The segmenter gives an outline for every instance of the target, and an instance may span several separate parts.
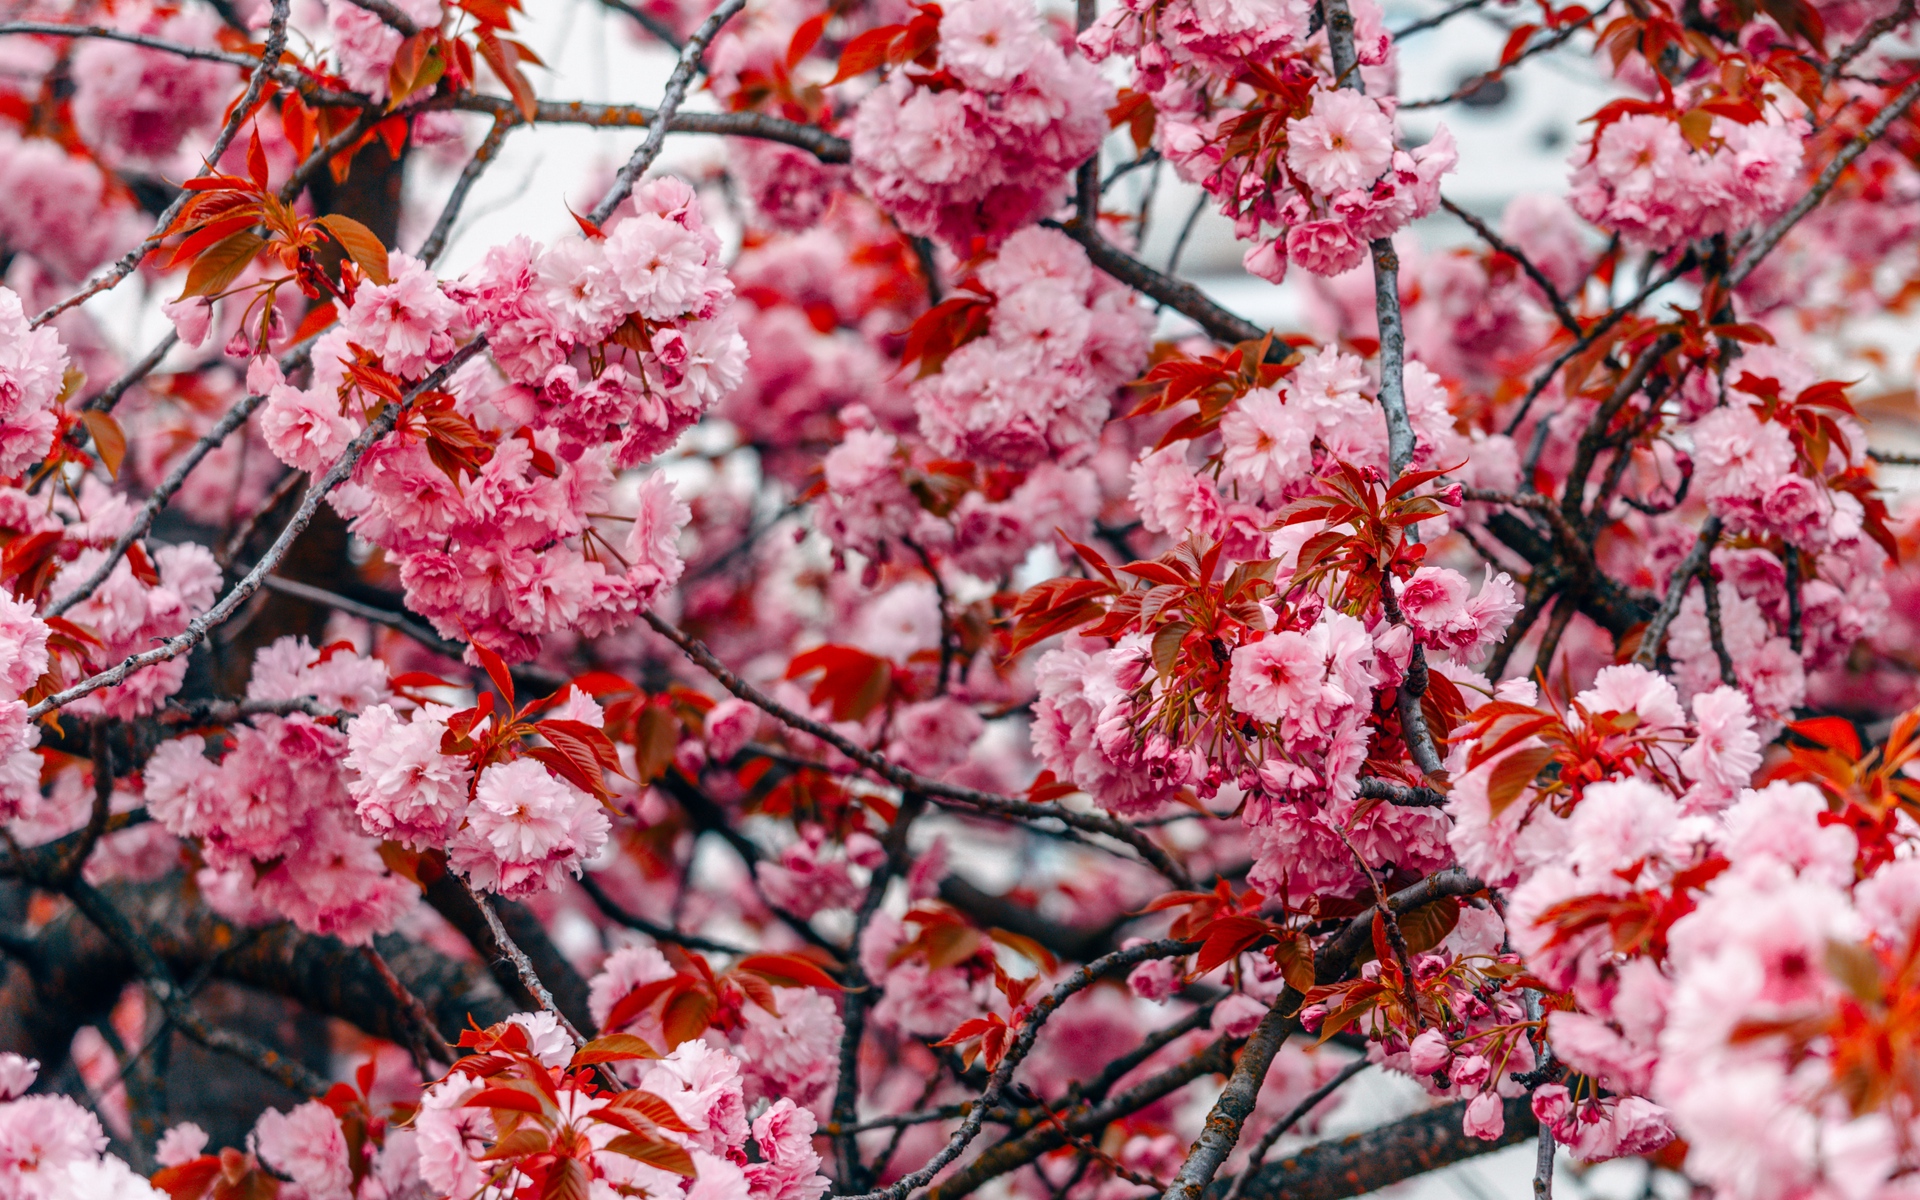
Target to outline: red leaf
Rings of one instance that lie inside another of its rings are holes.
[[[743,958],[733,969],[754,974],[778,986],[844,991],[844,987],[812,961],[797,954],[755,954]]]
[[[1234,958],[1272,931],[1270,923],[1257,917],[1240,915],[1229,915],[1211,922],[1207,928],[1204,942],[1196,958],[1195,975],[1203,975]]]
[[[798,26],[790,41],[786,54],[786,66],[790,72],[819,42],[831,13],[824,11],[809,18]]]
[[[836,75],[828,82],[830,86],[865,73],[888,62],[894,43],[908,30],[905,24],[878,27],[857,35],[843,49]]]
[[[541,1100],[536,1096],[516,1088],[492,1087],[482,1090],[463,1103],[462,1107],[483,1107],[522,1112],[537,1115],[543,1112]]]

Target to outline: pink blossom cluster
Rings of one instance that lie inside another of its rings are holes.
[[[164,742],[144,767],[146,811],[172,835],[194,841],[205,864],[197,881],[212,906],[235,920],[251,923],[287,917],[302,928],[361,944],[392,927],[418,901],[416,886],[386,869],[376,842],[355,824],[342,766],[349,740],[338,728],[296,711],[286,716],[259,715],[233,727],[219,745],[196,733]],[[385,664],[350,653],[320,654],[303,638],[288,637],[262,648],[255,661],[248,699],[261,701],[313,698],[326,707],[352,713],[390,698]]]
[[[72,154],[52,139],[20,136],[11,129],[0,128],[0,185],[10,200],[0,211],[0,245],[11,251],[27,254],[63,280],[77,281],[108,259],[136,245],[151,229],[127,196],[93,160]]]
[[[63,1094],[26,1094],[41,1069],[39,1062],[11,1053],[0,1054],[0,1192],[20,1200],[163,1200],[164,1194],[147,1183],[122,1160],[106,1152],[110,1141],[95,1113]]]
[[[363,429],[347,365],[356,347],[378,354],[381,367],[402,380],[419,379],[452,354],[473,310],[509,380],[502,382],[483,363],[471,363],[450,381],[453,412],[485,450],[478,467],[450,471],[431,457],[432,427],[406,424],[370,449],[330,500],[362,536],[380,546],[399,567],[410,605],[449,637],[478,640],[515,661],[532,656],[542,636],[563,629],[603,634],[624,625],[680,576],[677,536],[688,515],[665,477],[654,476],[634,487],[619,483],[613,471],[659,451],[738,374],[741,343],[726,318],[692,319],[685,305],[718,305],[728,289],[706,261],[694,228],[650,210],[623,221],[603,243],[581,239],[561,243],[540,258],[560,278],[526,271],[515,284],[491,274],[504,261],[496,254],[480,271],[480,281],[447,294],[421,264],[396,253],[391,285],[362,285],[341,325],[316,344],[314,379],[303,389],[283,382],[270,362],[257,359],[250,386],[270,396],[261,423],[268,444],[287,466],[323,472]],[[629,313],[610,262],[625,263],[652,312],[682,315],[694,340],[719,338],[725,362],[681,354],[675,374],[660,365],[690,345],[679,327],[653,326],[644,370],[631,377],[615,362],[587,387],[565,356],[582,347],[571,336],[605,338]],[[691,200],[685,186],[668,179],[645,189],[648,196]],[[536,360],[551,363],[540,390],[520,385]],[[620,258],[652,236],[662,258]],[[594,323],[563,336],[554,322],[559,314]],[[521,291],[509,304],[487,280]],[[681,409],[652,389],[672,386]],[[624,522],[626,530],[609,532],[595,522]]]
[[[1806,128],[1803,121],[1774,113],[1764,120],[1745,124],[1720,116],[1712,119],[1710,151],[1690,145],[1676,120],[1660,114],[1632,113],[1603,126],[1584,154],[1576,154],[1569,201],[1582,216],[1639,244],[1663,248],[1716,234],[1740,232],[1771,219],[1795,198],[1800,180]]]
[[[69,610],[67,616],[99,640],[90,650],[88,663],[68,663],[68,672],[111,664],[151,648],[155,641],[181,634],[192,620],[211,608],[221,589],[222,574],[210,551],[196,542],[154,546],[146,556],[147,571],[140,571],[129,557],[122,557],[99,587]],[[74,590],[107,560],[108,547],[131,526],[134,515],[124,498],[91,477],[65,509],[64,541],[77,553],[61,565],[51,584],[51,594],[59,598]],[[184,657],[144,666],[122,682],[74,701],[75,714],[129,718],[151,713],[180,688],[188,667]]]
[[[1284,279],[1289,262],[1322,277],[1340,274],[1362,263],[1369,244],[1438,208],[1440,180],[1458,161],[1452,137],[1443,125],[1426,144],[1410,151],[1397,148],[1393,126],[1394,100],[1367,95],[1383,78],[1358,88],[1340,85],[1326,70],[1324,47],[1310,48],[1306,32],[1309,7],[1277,0],[1261,4],[1149,3],[1142,0],[1110,11],[1081,37],[1081,45],[1097,60],[1117,55],[1131,58],[1139,85],[1152,96],[1156,109],[1155,144],[1186,180],[1207,190],[1249,246],[1244,255],[1246,270],[1276,283]],[[1354,4],[1355,42],[1361,68],[1381,68],[1390,61],[1391,45],[1374,4]],[[1263,129],[1252,148],[1234,131],[1251,121]],[[1241,78],[1252,64],[1264,71],[1256,91]]]
[[[1032,7],[1020,0],[963,0],[946,8],[940,20],[937,73],[918,77],[911,69],[897,69],[858,103],[850,129],[855,183],[912,234],[939,239],[963,259],[996,247],[1012,233],[1049,212],[1066,194],[1069,171],[1096,152],[1108,128],[1105,112],[1114,92],[1090,64],[1061,50]]]
[[[232,67],[117,41],[88,39],[75,49],[70,69],[76,83],[72,103],[73,122],[80,135],[102,164],[114,169],[173,175],[193,173],[199,166],[192,148],[206,142],[220,125],[237,74]],[[147,0],[112,5],[112,27],[181,44],[212,48],[221,22],[212,9],[155,4]]]
[[[1137,377],[1145,363],[1152,326],[1151,315],[1129,289],[1093,269],[1082,249],[1059,231],[1033,227],[1014,233],[978,271],[979,280],[994,299],[985,334],[958,347],[935,372],[913,384],[912,393],[923,439],[937,455],[1026,468],[1047,460],[1071,466],[1086,458],[1109,414],[1114,390]]]
[[[1235,400],[1220,422],[1217,438],[1200,444],[1184,439],[1142,452],[1131,468],[1130,500],[1147,530],[1177,538],[1195,534],[1227,542],[1235,558],[1252,559],[1296,549],[1313,530],[1297,525],[1268,538],[1274,519],[1286,504],[1318,489],[1318,478],[1341,462],[1384,474],[1388,455],[1384,416],[1370,394],[1376,388],[1362,359],[1330,345],[1310,351],[1275,387],[1253,387]],[[1409,362],[1405,374],[1406,403],[1416,435],[1415,467],[1457,464],[1487,443],[1458,434],[1449,395],[1440,378],[1419,362]],[[1196,451],[1205,451],[1205,466],[1191,462]]]
[[[569,459],[586,447],[612,444],[614,466],[630,468],[665,449],[742,379],[747,354],[731,310],[733,286],[719,260],[720,242],[701,216],[697,194],[680,179],[667,175],[639,185],[601,237],[562,240],[543,248],[522,237],[490,249],[482,264],[448,291],[462,304],[473,327],[487,335],[493,360],[508,380],[524,390],[519,407],[530,424],[556,429]]]
[[[611,824],[598,801],[530,757],[491,763],[476,774],[466,756],[441,752],[452,710],[434,704],[418,708],[403,722],[393,706],[378,702],[367,709],[347,728],[344,785],[360,822],[370,834],[420,850],[447,850],[449,864],[479,888],[514,897],[551,890],[601,852]],[[599,727],[604,721],[598,704],[575,690],[545,716]]]
[[[49,452],[58,421],[54,409],[64,395],[69,357],[56,330],[48,327],[31,328],[20,296],[10,289],[0,287],[0,477],[14,478]]]

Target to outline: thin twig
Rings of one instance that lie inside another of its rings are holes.
[[[1484,6],[1490,0],[1459,0],[1459,2],[1431,16],[1414,21],[1391,34],[1393,41],[1397,43],[1413,35],[1438,26],[1461,14]]]
[[[1153,868],[1181,888],[1191,886],[1191,878],[1151,839],[1119,819],[1101,814],[1076,812],[1051,803],[1038,803],[964,787],[922,776],[851,740],[838,731],[788,708],[737,676],[703,643],[653,613],[644,611],[641,618],[680,649],[726,689],[789,726],[821,740],[904,792],[918,792],[932,799],[953,801],[984,812],[1025,819],[1056,819],[1071,827],[1111,837],[1130,846]]]
[[[1250,1178],[1256,1173],[1280,1138],[1341,1086],[1371,1065],[1368,1059],[1361,1057],[1349,1062],[1333,1077],[1312,1092],[1265,1132],[1250,1154],[1246,1166],[1233,1180],[1222,1200],[1238,1200]]]
[[[207,612],[189,621],[186,630],[151,650],[130,656],[115,666],[88,677],[33,705],[28,715],[35,719],[102,688],[119,684],[136,671],[190,651],[261,588],[309,522],[328,493],[347,478],[367,450],[394,427],[400,415],[419,395],[438,388],[455,370],[486,348],[483,336],[462,347],[448,361],[407,392],[400,404],[389,404],[355,437],[332,467],[308,491],[296,513],[255,567]]]
[[[1119,969],[1152,960],[1186,954],[1197,948],[1197,943],[1163,939],[1110,953],[1078,968],[1034,1005],[981,1095],[944,1147],[919,1169],[882,1188],[861,1194],[852,1200],[900,1200],[932,1181],[948,1164],[958,1157],[978,1134],[990,1111],[998,1104],[1015,1069],[1032,1048],[1043,1023],[1069,998]]]
[[[64,889],[77,908],[128,955],[176,1028],[210,1049],[241,1059],[293,1091],[310,1096],[322,1095],[330,1085],[302,1064],[243,1035],[215,1026],[191,1011],[173,975],[152,945],[136,931],[129,920],[99,891],[79,877],[68,882]]]
[[[751,950],[694,934],[688,934],[639,916],[613,899],[590,872],[583,872],[577,882],[603,914],[616,923],[644,934],[658,942],[681,945],[691,949],[729,955],[747,955]]]
[[[1703,524],[1695,544],[1670,577],[1666,595],[1643,634],[1641,642],[1634,656],[1634,661],[1641,666],[1653,667],[1660,653],[1668,628],[1678,614],[1691,580],[1706,568],[1711,552],[1721,533],[1722,524],[1718,517],[1709,517]]]
[[[273,0],[269,25],[259,59],[244,55],[232,55],[252,74],[246,90],[236,104],[208,152],[201,175],[217,170],[217,165],[245,121],[252,115],[270,75],[269,68],[278,63],[285,46],[290,0]],[[55,316],[117,285],[137,268],[146,255],[159,245],[177,216],[194,194],[184,189],[159,216],[151,234],[99,276],[34,318],[33,324],[36,328]],[[0,33],[20,31],[13,26],[0,27]]]
[[[1837,153],[1806,193],[1790,208],[1752,240],[1740,261],[1730,270],[1725,287],[1730,291],[1738,287],[1791,229],[1831,191],[1846,168],[1880,137],[1920,96],[1920,74],[1916,74],[1896,96]]]
[[[264,395],[250,394],[237,403],[204,435],[177,460],[160,483],[144,502],[127,529],[115,540],[105,559],[88,578],[46,609],[46,616],[61,615],[92,594],[109,576],[130,547],[148,533],[154,521],[198,464],[249,418],[266,399]],[[313,339],[308,339],[287,352],[279,361],[283,372],[292,370],[307,360]]]
[[[726,23],[745,7],[745,0],[725,0],[706,18],[682,47],[676,64],[666,83],[661,100],[642,143],[617,174],[607,193],[589,214],[589,220],[597,225],[605,223],[619,204],[630,194],[636,182],[653,164],[664,144],[664,139],[685,96],[708,45]]]
[[[464,167],[430,232],[419,248],[416,257],[424,264],[431,265],[444,250],[460,211],[472,188],[486,168],[494,162],[507,134],[516,125],[497,115],[484,140]]]
[[[543,1010],[552,1015],[577,1046],[585,1046],[587,1039],[558,1007],[550,991],[539,977],[527,955],[511,938],[488,898],[476,890],[462,877],[455,875],[456,880],[472,899],[484,918],[495,944],[493,949],[514,967],[521,982]]]
[[[1462,100],[1487,84],[1500,79],[1506,73],[1526,60],[1559,47],[1576,33],[1590,25],[1611,7],[1610,0],[1585,18],[1558,30],[1546,38],[1530,45],[1502,65],[1468,79],[1447,95],[1402,103],[1399,107],[1402,111],[1439,107]]]
[[[620,0],[600,0],[606,8],[622,13],[632,19],[650,34],[679,54],[684,44],[664,21],[636,5]]]
[[[1577,338],[1584,332],[1578,320],[1551,281],[1525,253],[1501,237],[1477,216],[1462,208],[1446,197],[1442,197],[1440,202],[1443,208],[1463,221],[1495,251],[1513,260],[1543,293],[1561,325]]]

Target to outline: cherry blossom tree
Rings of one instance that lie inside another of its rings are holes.
[[[1901,504],[1902,316],[1920,293],[1920,75],[1914,0],[1463,0],[1393,29],[1375,0],[927,0],[602,0],[659,77],[651,106],[590,103],[532,50],[521,0],[5,0],[0,41],[0,1200],[961,1200],[1339,1200],[1526,1142],[1544,1200],[1557,1166],[1639,1158],[1648,1183],[1736,1200],[1893,1200],[1920,1174],[1920,512]],[[1445,121],[1416,142],[1402,116],[1470,101],[1550,55],[1609,81],[1553,193],[1474,212]],[[591,178],[597,199],[444,266],[477,183],[507,145],[561,125],[628,132],[631,157]],[[1301,300],[1301,328],[1261,328],[1180,275],[1182,249],[1210,209],[1250,274]],[[1486,30],[1485,70],[1445,96],[1401,96],[1399,62],[1442,23]],[[1149,250],[1159,186],[1193,200],[1169,258]],[[709,152],[661,164],[670,136]]]

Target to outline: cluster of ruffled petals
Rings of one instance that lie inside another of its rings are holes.
[[[978,272],[980,282],[993,298],[985,334],[963,344],[944,360],[940,370],[914,383],[912,392],[923,438],[938,455],[1020,468],[1051,460],[1070,466],[1086,458],[1106,421],[1115,389],[1137,377],[1145,362],[1152,326],[1151,315],[1129,289],[1093,269],[1082,249],[1060,232],[1033,226],[1013,235]]]
[[[121,557],[99,586],[66,613],[94,639],[83,658],[66,662],[62,676],[78,677],[152,648],[156,641],[182,634],[190,621],[210,608],[220,592],[222,575],[210,550],[196,542],[154,546],[138,558],[131,554]],[[93,575],[107,559],[109,548],[131,525],[135,516],[124,498],[90,476],[72,501],[58,506],[67,520],[61,534],[73,556],[63,561],[49,588],[51,596],[63,597]],[[181,688],[188,664],[183,656],[143,667],[119,683],[75,700],[69,710],[77,714],[130,718],[151,713]],[[0,524],[13,525],[14,521],[0,516]]]
[[[390,703],[369,706],[347,729],[343,766],[351,808],[368,833],[420,851],[445,850],[450,864],[476,887],[513,897],[551,890],[601,852],[611,824],[599,802],[531,757],[489,763],[476,773],[468,756],[442,752],[453,710],[432,703],[414,709],[405,721]],[[578,721],[598,729],[605,719],[599,705],[576,689],[545,714],[547,719]]]
[[[57,332],[50,327],[31,328],[20,296],[10,289],[0,287],[0,477],[16,477],[48,453],[58,423],[54,408],[65,390],[68,355]]]
[[[1018,0],[962,0],[944,9],[937,43],[938,69],[927,75],[897,68],[858,104],[850,126],[855,182],[910,233],[940,239],[962,257],[997,246],[1008,235],[1051,211],[1066,195],[1069,171],[1096,152],[1109,127],[1106,115],[1114,90],[1086,60],[1063,52],[1031,5]]]
[[[1725,117],[1713,117],[1708,147],[1696,148],[1683,134],[1678,119],[1659,113],[1631,113],[1602,126],[1590,145],[1575,155],[1569,202],[1583,217],[1636,243],[1661,249],[1717,234],[1733,234],[1769,221],[1799,194],[1806,125],[1801,119],[1781,117],[1776,110],[1760,121],[1745,124]]]
[[[731,310],[733,287],[720,261],[720,242],[701,217],[698,195],[684,182],[669,175],[640,184],[600,237],[564,239],[544,248],[522,237],[490,249],[482,264],[448,291],[461,303],[474,327],[488,336],[491,355],[506,377],[529,394],[531,424],[556,429],[569,458],[581,448],[611,443],[616,467],[634,466],[665,449],[742,378],[747,355]]]
[[[1081,37],[1081,45],[1098,60],[1117,55],[1132,59],[1138,85],[1151,96],[1157,112],[1154,143],[1187,181],[1205,188],[1248,246],[1243,259],[1248,271],[1277,283],[1284,278],[1289,262],[1320,276],[1338,275],[1360,264],[1371,243],[1438,208],[1440,180],[1457,162],[1452,137],[1443,125],[1426,144],[1410,151],[1397,148],[1393,125],[1394,101],[1367,95],[1384,81],[1392,47],[1375,4],[1353,4],[1354,42],[1366,87],[1338,86],[1327,67],[1325,41],[1308,42],[1309,6],[1284,0],[1239,4],[1135,0],[1111,10]]]
[[[1461,865],[1508,892],[1506,933],[1534,976],[1573,1002],[1548,1014],[1545,1029],[1565,1076],[1534,1091],[1533,1110],[1575,1156],[1587,1161],[1652,1152],[1679,1136],[1688,1142],[1687,1173],[1729,1195],[1787,1196],[1833,1188],[1873,1190],[1897,1172],[1911,1117],[1878,1101],[1874,1072],[1905,1068],[1858,1057],[1885,1014],[1902,1011],[1920,914],[1920,876],[1909,859],[1869,847],[1812,783],[1779,781],[1753,786],[1761,761],[1761,733],[1745,694],[1729,686],[1693,695],[1690,716],[1667,680],[1636,665],[1605,668],[1567,712],[1573,729],[1590,729],[1588,762],[1604,765],[1601,779],[1546,802],[1527,787],[1494,800],[1492,784],[1503,761],[1540,743],[1523,738],[1468,768],[1467,747],[1455,749],[1452,843]],[[1532,684],[1503,683],[1498,700],[1530,705]],[[1436,1054],[1413,1065],[1415,1075],[1445,1060]]]
[[[26,1095],[39,1073],[39,1062],[6,1052],[0,1055],[0,1192],[17,1200],[163,1200],[164,1194],[134,1172],[122,1159],[106,1153],[110,1139],[96,1114],[67,1096],[53,1093]]]
[[[495,250],[473,277],[444,289],[421,264],[395,253],[390,285],[362,284],[340,326],[316,343],[314,379],[303,389],[282,381],[272,363],[257,359],[250,386],[269,395],[261,420],[268,446],[287,465],[317,474],[332,464],[363,431],[366,399],[348,365],[363,352],[403,384],[425,378],[473,328],[485,333],[504,382],[485,363],[469,363],[448,384],[453,423],[474,446],[473,459],[457,469],[434,457],[437,433],[430,421],[403,424],[368,450],[330,500],[364,538],[382,548],[399,568],[410,606],[449,637],[478,641],[513,660],[531,657],[544,634],[575,629],[596,637],[629,623],[680,576],[677,537],[689,514],[664,477],[618,481],[615,471],[655,455],[739,378],[745,349],[725,310],[731,286],[711,259],[717,245],[699,221],[689,188],[665,178],[637,192],[637,208],[602,239],[569,239],[538,253],[524,238]]]
[[[1294,551],[1315,530],[1299,525],[1268,539],[1273,520],[1286,504],[1317,489],[1319,478],[1343,462],[1384,475],[1389,462],[1384,414],[1372,396],[1376,386],[1363,359],[1330,346],[1313,350],[1276,385],[1251,388],[1235,400],[1220,422],[1217,444],[1183,439],[1143,451],[1132,468],[1130,498],[1145,528],[1177,539],[1195,534],[1228,543],[1232,556],[1247,559]],[[1405,369],[1406,404],[1417,437],[1413,467],[1453,466],[1485,443],[1457,433],[1448,393],[1439,377],[1416,361]],[[1219,464],[1217,474],[1195,463],[1201,452]]]
[[[224,115],[236,74],[232,66],[101,38],[83,42],[74,50],[71,68],[73,81],[72,116],[76,131],[101,162],[111,168],[157,174],[191,173],[198,165],[192,148],[207,142]],[[221,21],[207,8],[155,4],[148,0],[111,5],[111,27],[128,32],[153,36],[178,44],[214,48]]]
[[[162,743],[143,770],[147,812],[171,834],[194,841],[205,863],[197,880],[211,907],[244,924],[287,918],[302,928],[361,944],[392,927],[418,900],[415,884],[388,871],[375,841],[355,822],[342,767],[348,739],[338,728],[303,713],[255,715],[214,742],[196,732]],[[390,698],[385,664],[348,652],[318,653],[304,638],[284,638],[259,651],[248,691],[250,701],[288,701],[311,697],[324,707],[352,713]]]
[[[73,153],[53,139],[21,136],[12,130],[0,128],[0,184],[9,200],[0,210],[0,247],[28,255],[59,278],[78,281],[104,261],[134,246],[150,229],[147,220],[93,159]]]

